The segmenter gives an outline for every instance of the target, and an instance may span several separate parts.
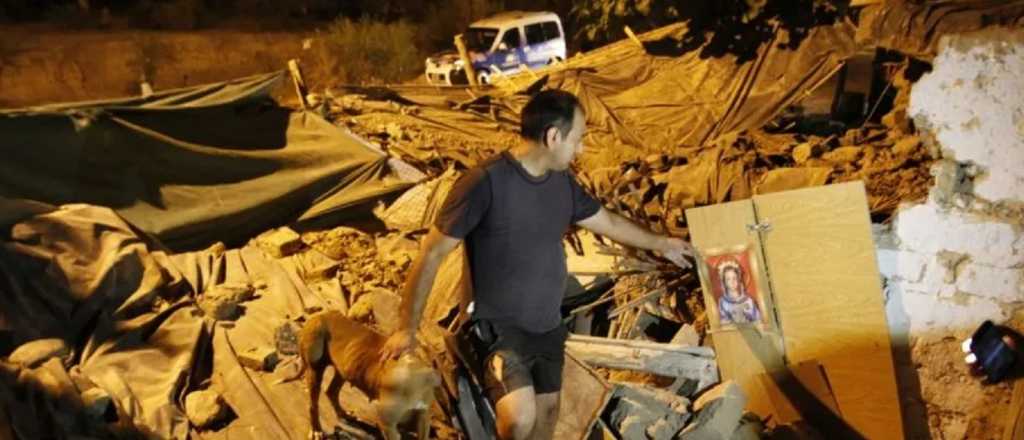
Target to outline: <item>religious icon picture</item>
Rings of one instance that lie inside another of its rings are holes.
[[[767,323],[764,293],[759,285],[760,278],[756,261],[749,244],[726,249],[712,249],[702,253],[702,276],[705,288],[709,295],[705,297],[708,301],[708,312],[717,316],[717,329],[732,327],[739,324],[752,324],[762,326]]]

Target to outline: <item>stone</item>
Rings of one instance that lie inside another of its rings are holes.
[[[908,136],[896,142],[892,147],[892,152],[899,156],[909,156],[914,154],[921,146],[921,139],[917,136]]]
[[[732,435],[740,425],[747,399],[741,388],[734,381],[726,381],[710,389],[699,397],[694,403],[693,408],[697,413],[693,422],[683,430],[677,438],[684,440],[709,440],[718,439],[725,440],[730,439]]]
[[[115,410],[112,397],[103,389],[98,387],[94,387],[88,389],[81,393],[81,397],[86,415],[96,421],[103,421],[107,419],[108,414],[112,414]]]
[[[372,311],[376,324],[384,333],[389,334],[399,329],[400,322],[401,296],[386,289],[378,288],[363,296],[370,296],[373,303],[372,307]]]
[[[255,289],[252,285],[245,283],[222,283],[212,287],[203,294],[205,296],[214,296],[225,297],[237,302],[244,302],[253,299],[255,295]]]
[[[251,285],[243,283],[222,283],[214,286],[201,294],[201,298],[198,302],[199,306],[207,316],[220,321],[229,321],[237,319],[241,315],[242,309],[238,304],[253,299],[255,295],[255,289]]]
[[[348,312],[348,317],[354,320],[362,322],[367,322],[373,311],[373,306],[374,300],[373,295],[366,293],[359,296],[359,297],[351,307]]]
[[[947,159],[943,159],[935,162],[930,169],[930,174],[934,176],[935,184],[931,189],[929,193],[930,198],[938,205],[944,208],[948,208],[954,204],[960,196],[969,196],[972,190],[972,179],[966,172],[966,167],[960,163]]]
[[[804,164],[811,158],[821,153],[822,149],[821,145],[804,142],[795,147],[792,154],[794,161],[798,164]]]
[[[241,309],[238,304],[227,297],[207,297],[199,300],[198,305],[205,315],[217,321],[232,321],[238,318],[241,314]]]
[[[844,146],[835,149],[823,155],[823,159],[834,164],[845,164],[854,162],[858,160],[862,153],[862,147],[852,146]]]
[[[228,415],[228,408],[220,395],[212,390],[200,390],[187,394],[185,401],[185,411],[188,418],[192,425],[198,428],[206,428],[223,419]]]
[[[672,344],[679,344],[693,346],[699,346],[699,335],[692,324],[683,324],[671,341]]]
[[[392,122],[387,124],[384,130],[388,135],[391,140],[403,140],[407,139],[406,134],[400,125],[396,123]]]
[[[324,281],[333,278],[337,273],[340,267],[340,264],[336,262],[330,262],[317,265],[312,268],[303,271],[303,280],[310,282]]]
[[[23,344],[13,351],[8,359],[11,362],[19,364],[27,368],[36,368],[51,358],[57,357],[66,365],[70,364],[72,356],[72,351],[62,339],[56,338],[37,339]]]
[[[267,253],[277,258],[281,258],[292,255],[302,249],[303,243],[300,235],[293,230],[287,227],[282,227],[263,233],[256,238],[256,244]]]
[[[278,354],[276,348],[264,347],[254,347],[250,349],[242,352],[238,356],[239,363],[251,369],[259,371],[272,372],[277,364],[279,360]]]
[[[689,400],[683,397],[661,390],[648,389],[630,384],[618,384],[613,401],[615,406],[611,412],[609,418],[611,428],[618,432],[621,438],[635,439],[665,439],[672,438],[685,424],[691,416],[688,410]]]

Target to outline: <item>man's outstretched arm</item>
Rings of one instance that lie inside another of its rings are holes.
[[[446,256],[452,252],[461,240],[445,235],[436,227],[432,227],[422,241],[419,253],[414,260],[411,267],[402,291],[402,301],[400,313],[400,327],[388,340],[383,350],[386,357],[396,358],[414,348],[416,344],[416,334],[428,296],[432,288],[438,271]]]
[[[634,247],[658,252],[677,265],[683,268],[689,268],[690,264],[686,257],[693,257],[692,245],[681,239],[655,234],[627,219],[602,207],[593,215],[576,223],[587,229],[619,243]]]

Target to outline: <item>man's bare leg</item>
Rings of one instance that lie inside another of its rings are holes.
[[[498,438],[505,440],[525,440],[529,438],[534,426],[536,418],[536,396],[532,386],[519,388],[500,398],[496,405],[497,430]]]
[[[560,392],[536,394],[536,415],[533,433],[529,438],[537,440],[549,440],[553,439],[554,430],[559,416],[560,400]]]

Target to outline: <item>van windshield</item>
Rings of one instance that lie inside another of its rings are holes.
[[[484,52],[489,51],[499,31],[498,29],[490,28],[469,28],[465,34],[465,42],[468,50],[478,52]]]

